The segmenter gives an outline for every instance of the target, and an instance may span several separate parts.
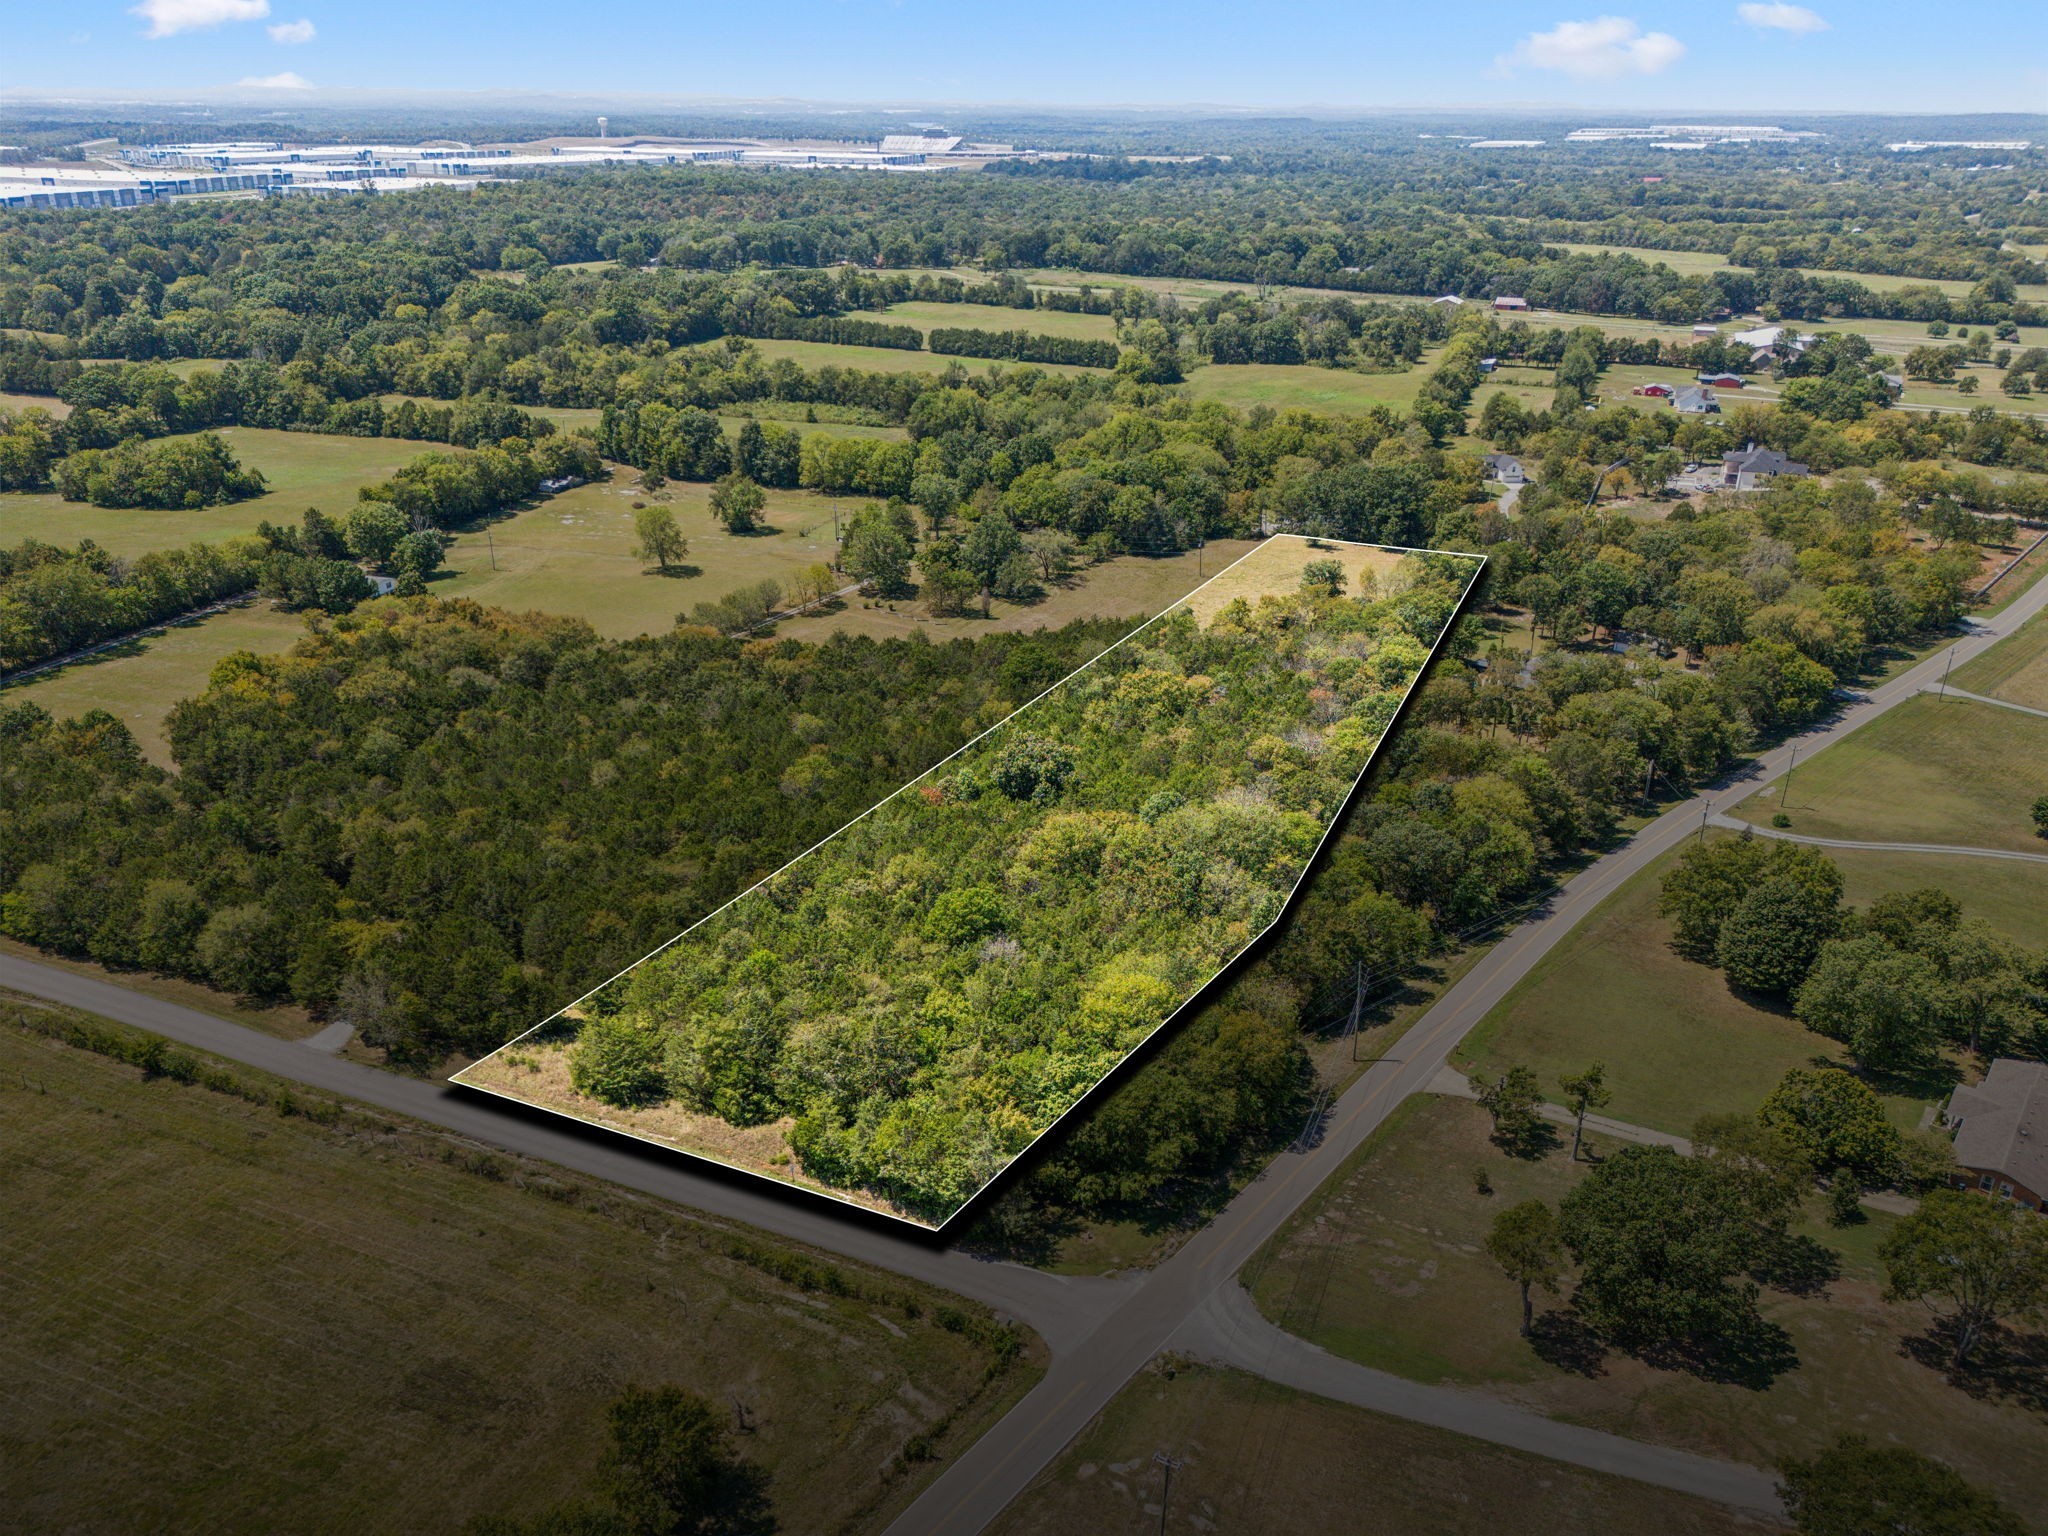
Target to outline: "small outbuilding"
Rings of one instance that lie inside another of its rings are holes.
[[[1526,299],[1520,296],[1505,295],[1496,297],[1493,301],[1493,308],[1497,311],[1526,311],[1530,307]]]

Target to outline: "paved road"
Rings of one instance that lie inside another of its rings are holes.
[[[1801,834],[1747,821],[1725,814],[1714,814],[1708,820],[1714,826],[1801,844],[1854,851],[1897,852],[1939,855],[1954,855],[2048,864],[2048,854],[1970,846],[1939,845],[1835,839]]]
[[[982,1261],[904,1231],[900,1234],[806,1201],[786,1199],[748,1179],[744,1183],[701,1170],[701,1165],[600,1132],[586,1132],[556,1116],[529,1116],[459,1089],[338,1058],[313,1041],[284,1041],[233,1022],[57,968],[0,954],[0,984],[144,1029],[300,1083],[449,1129],[515,1153],[545,1160],[722,1218],[735,1220],[950,1289],[1032,1326],[1057,1353],[1074,1345],[1132,1285],[1129,1281],[1058,1277],[1015,1264]]]
[[[1411,1092],[1424,1091],[1460,1041],[1538,962],[1624,882],[1704,827],[1711,816],[1784,773],[1795,752],[1807,759],[1938,680],[1946,666],[1972,658],[2048,606],[2048,580],[2041,580],[1991,620],[1972,621],[1964,639],[1851,702],[1837,716],[1751,762],[1740,774],[1671,810],[1566,883],[1549,902],[1487,953],[1418,1020],[1398,1044],[1403,1055],[1376,1063],[1332,1106],[1322,1137],[1306,1151],[1281,1155],[1202,1231],[1146,1277],[1079,1349],[1059,1357],[1040,1384],[933,1483],[890,1528],[891,1536],[962,1536],[982,1530],[1099,1413],[1128,1381],[1241,1267]],[[1476,1419],[1463,1430],[1484,1438],[1487,1427]]]
[[[1059,1278],[1014,1265],[985,1262],[840,1214],[730,1181],[675,1156],[563,1120],[362,1065],[68,971],[0,955],[0,983],[130,1024],[293,1080],[440,1125],[477,1139],[943,1286],[1017,1317],[1045,1338],[1055,1357],[1045,1379],[926,1490],[890,1529],[897,1536],[977,1532],[987,1525],[1187,1322],[1209,1307],[1245,1263],[1410,1093],[1425,1090],[1459,1041],[1565,936],[1626,880],[1786,768],[1792,747],[1781,745],[1724,784],[1664,814],[1623,847],[1587,867],[1485,956],[1417,1021],[1400,1043],[1404,1055],[1377,1063],[1331,1106],[1322,1135],[1308,1150],[1281,1155],[1176,1254],[1147,1275],[1108,1279]],[[1951,658],[1945,650],[1873,691],[1795,742],[1804,758],[1935,682]],[[2046,579],[1992,620],[1978,621],[1954,648],[1954,661],[1968,660],[2048,606]],[[1481,1438],[1495,1438],[1496,1421],[1478,1413],[1452,1427]],[[1627,1474],[1660,1483],[1665,1462],[1647,1455]],[[1576,1461],[1572,1441],[1548,1453]]]

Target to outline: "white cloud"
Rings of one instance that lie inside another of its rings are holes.
[[[150,23],[147,37],[164,37],[185,31],[212,28],[224,23],[260,20],[269,14],[269,0],[142,0],[130,10]]]
[[[1829,23],[1814,11],[1802,5],[1786,3],[1744,3],[1737,6],[1737,14],[1740,20],[1756,28],[1782,31],[1795,34],[1808,34],[1829,29]]]
[[[240,87],[270,90],[304,90],[312,88],[312,82],[292,71],[285,71],[271,75],[246,77],[238,82]]]
[[[273,42],[282,45],[300,45],[312,42],[317,34],[314,22],[303,18],[294,22],[274,24],[267,27],[268,34]]]
[[[1684,56],[1687,47],[1667,32],[1643,32],[1638,23],[1628,18],[1604,16],[1591,21],[1563,21],[1549,31],[1532,34],[1518,42],[1513,51],[1495,62],[1504,73],[1519,67],[1556,71],[1588,79],[1660,74]]]

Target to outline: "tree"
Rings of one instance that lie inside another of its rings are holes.
[[[1852,1073],[1838,1068],[1794,1068],[1788,1072],[1759,1108],[1757,1119],[1797,1149],[1812,1170],[1847,1168],[1867,1187],[1890,1187],[1899,1177],[1901,1134],[1890,1124],[1878,1095]]]
[[[1013,524],[1000,512],[988,512],[976,521],[961,540],[958,552],[959,565],[975,578],[980,588],[983,616],[989,617],[992,592],[1005,567],[1021,548],[1021,541]]]
[[[1918,1208],[1895,1228],[1878,1250],[1887,1273],[1889,1299],[1921,1301],[1949,1325],[1954,1368],[1962,1368],[1987,1331],[2006,1319],[2037,1317],[2048,1304],[2048,1225],[2033,1212],[1968,1191],[1937,1189],[1925,1194]]]
[[[1874,1446],[1862,1435],[1844,1435],[1809,1461],[1786,1460],[1779,1490],[1797,1530],[1807,1536],[2000,1536],[2024,1536],[2025,1523],[1992,1496],[1972,1485],[1950,1467],[1900,1446]]]
[[[1566,1106],[1574,1115],[1574,1134],[1571,1151],[1571,1159],[1576,1162],[1581,1148],[1584,1121],[1589,1112],[1606,1106],[1612,1100],[1612,1092],[1604,1085],[1604,1065],[1596,1062],[1582,1073],[1560,1077],[1559,1085],[1566,1097]]]
[[[1864,935],[1825,943],[1794,997],[1795,1014],[1812,1029],[1846,1044],[1860,1066],[1879,1072],[1908,1072],[1926,1063],[1937,1048],[1943,1012],[1943,983],[1937,964],[1928,955],[1897,949],[1878,936]]]
[[[1467,1080],[1478,1101],[1491,1117],[1494,1141],[1506,1150],[1519,1154],[1533,1148],[1541,1123],[1534,1109],[1541,1101],[1540,1085],[1535,1072],[1526,1066],[1515,1065],[1508,1068],[1499,1078],[1490,1081],[1475,1073]]]
[[[1839,874],[1833,887],[1815,885],[1784,873],[1763,878],[1744,895],[1721,926],[1716,943],[1716,957],[1732,984],[1752,991],[1783,997],[1798,987],[1839,922]]]
[[[2048,838],[2048,795],[2042,795],[2033,802],[2030,809],[2030,814],[2037,836]]]
[[[707,1400],[676,1386],[651,1389],[629,1387],[608,1409],[610,1444],[598,1468],[598,1483],[635,1536],[681,1536],[711,1530],[744,1466],[730,1446],[722,1415]]]
[[[637,509],[633,515],[640,559],[653,561],[659,570],[665,572],[688,554],[688,543],[681,533],[672,510],[663,506],[648,506]]]
[[[1521,1336],[1528,1338],[1533,1330],[1532,1286],[1540,1286],[1546,1293],[1556,1294],[1564,1254],[1555,1214],[1545,1202],[1531,1199],[1498,1212],[1485,1241],[1488,1254],[1519,1287],[1522,1307]]]
[[[1303,567],[1299,588],[1306,595],[1317,598],[1334,598],[1342,595],[1348,581],[1341,561],[1334,559],[1317,559],[1309,562]]]
[[[841,548],[840,562],[843,569],[866,586],[885,596],[900,592],[908,581],[912,552],[908,542],[899,531],[881,519],[870,519],[856,525],[848,534]]]
[[[738,472],[730,472],[720,477],[714,485],[710,499],[711,512],[731,534],[744,534],[752,532],[759,526],[759,517],[765,505],[765,494],[755,481]]]
[[[665,1090],[661,1060],[663,1043],[660,1033],[623,1018],[613,1017],[590,1020],[569,1054],[570,1079],[576,1091],[620,1107],[632,1107],[661,1098]]]
[[[1573,1305],[1593,1327],[1631,1348],[1670,1346],[1709,1350],[1768,1331],[1756,1308],[1757,1286],[1745,1276],[1758,1250],[1757,1210],[1743,1189],[1711,1160],[1687,1157],[1666,1146],[1627,1146],[1593,1169],[1560,1203],[1560,1236],[1582,1272]]]
[[[1022,546],[1042,580],[1049,583],[1062,579],[1069,573],[1076,543],[1071,535],[1061,530],[1045,528],[1032,530],[1022,535]]]
[[[343,536],[349,554],[357,559],[379,564],[387,560],[398,542],[411,531],[409,521],[399,509],[388,501],[365,501],[353,508],[345,519]]]

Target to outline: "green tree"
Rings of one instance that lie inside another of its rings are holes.
[[[1583,1138],[1583,1124],[1588,1113],[1604,1107],[1612,1101],[1612,1091],[1604,1085],[1604,1064],[1595,1062],[1582,1073],[1560,1076],[1559,1085],[1565,1096],[1566,1107],[1572,1112],[1574,1119],[1574,1132],[1571,1150],[1571,1159],[1577,1162]]]
[[[760,515],[765,505],[765,494],[755,481],[738,472],[730,472],[720,477],[714,485],[710,499],[711,512],[729,532],[737,534],[752,533],[759,525]]]
[[[629,1387],[607,1410],[610,1443],[598,1469],[598,1483],[634,1536],[691,1536],[717,1528],[745,1466],[730,1445],[723,1415],[703,1398],[674,1385],[650,1389]]]
[[[2048,838],[2048,794],[2044,794],[2036,799],[2031,805],[2030,814],[2037,836]]]
[[[385,501],[367,501],[360,503],[348,513],[343,526],[343,537],[349,554],[355,558],[381,565],[388,559],[396,546],[411,530],[409,519],[395,506]]]
[[[688,554],[688,542],[681,533],[672,510],[663,506],[645,506],[637,509],[633,515],[640,559],[653,561],[658,569],[665,572]]]
[[[1627,1146],[1593,1169],[1560,1203],[1560,1232],[1581,1273],[1573,1304],[1592,1327],[1630,1348],[1672,1346],[1714,1353],[1728,1343],[1761,1338],[1771,1331],[1756,1309],[1757,1287],[1746,1275],[1758,1251],[1757,1210],[1746,1192],[1711,1160],[1687,1157],[1665,1146]]]
[[[1485,1241],[1487,1253],[1519,1288],[1522,1308],[1521,1335],[1529,1338],[1533,1329],[1532,1287],[1540,1286],[1547,1294],[1556,1294],[1564,1255],[1556,1215],[1544,1201],[1531,1199],[1498,1212]]]
[[[1991,1495],[1969,1483],[1949,1466],[1900,1446],[1874,1446],[1862,1435],[1843,1435],[1810,1460],[1786,1460],[1780,1492],[1796,1529],[1805,1536],[2024,1536],[2026,1524]]]
[[[912,557],[911,545],[898,530],[879,518],[857,524],[848,534],[840,550],[840,564],[847,574],[884,596],[896,595],[907,585]]]
[[[663,1043],[660,1033],[622,1017],[591,1019],[568,1054],[570,1079],[577,1091],[618,1107],[632,1107],[661,1099],[666,1088],[662,1072]]]
[[[2031,1319],[2048,1307],[2048,1223],[2031,1211],[1969,1191],[1937,1189],[1925,1194],[1916,1210],[1899,1223],[1880,1246],[1879,1255],[1887,1274],[1889,1299],[1923,1301],[1948,1326],[1954,1367],[1962,1367],[1990,1329],[2007,1319]]]
[[[1788,874],[1767,875],[1746,892],[1720,927],[1716,943],[1716,958],[1733,985],[1772,996],[1789,996],[1805,977],[1826,941],[1833,936],[1839,923],[1839,875],[1832,887],[1805,881]]]
[[[976,521],[961,540],[958,553],[959,564],[975,578],[980,590],[983,616],[989,617],[992,593],[1006,566],[1023,546],[1013,523],[1000,512],[988,512]]]
[[[1846,1044],[1860,1066],[1879,1072],[1906,1072],[1927,1064],[1938,1046],[1944,1003],[1943,977],[1932,957],[1895,948],[1874,934],[1832,940],[1823,946],[1794,996],[1795,1014],[1812,1029]]]
[[[1333,559],[1318,559],[1308,562],[1303,569],[1300,582],[1301,591],[1308,596],[1320,598],[1334,598],[1342,595],[1348,581],[1341,561]]]
[[[1504,1149],[1521,1156],[1535,1148],[1543,1125],[1535,1109],[1542,1101],[1540,1083],[1534,1071],[1526,1066],[1513,1065],[1497,1078],[1490,1080],[1479,1074],[1472,1074],[1468,1083],[1480,1105],[1491,1116],[1493,1140]]]
[[[1889,1187],[1898,1179],[1902,1137],[1887,1119],[1881,1099],[1852,1073],[1836,1068],[1796,1068],[1789,1070],[1759,1108],[1757,1119],[1797,1149],[1812,1170],[1848,1168],[1868,1187]]]

